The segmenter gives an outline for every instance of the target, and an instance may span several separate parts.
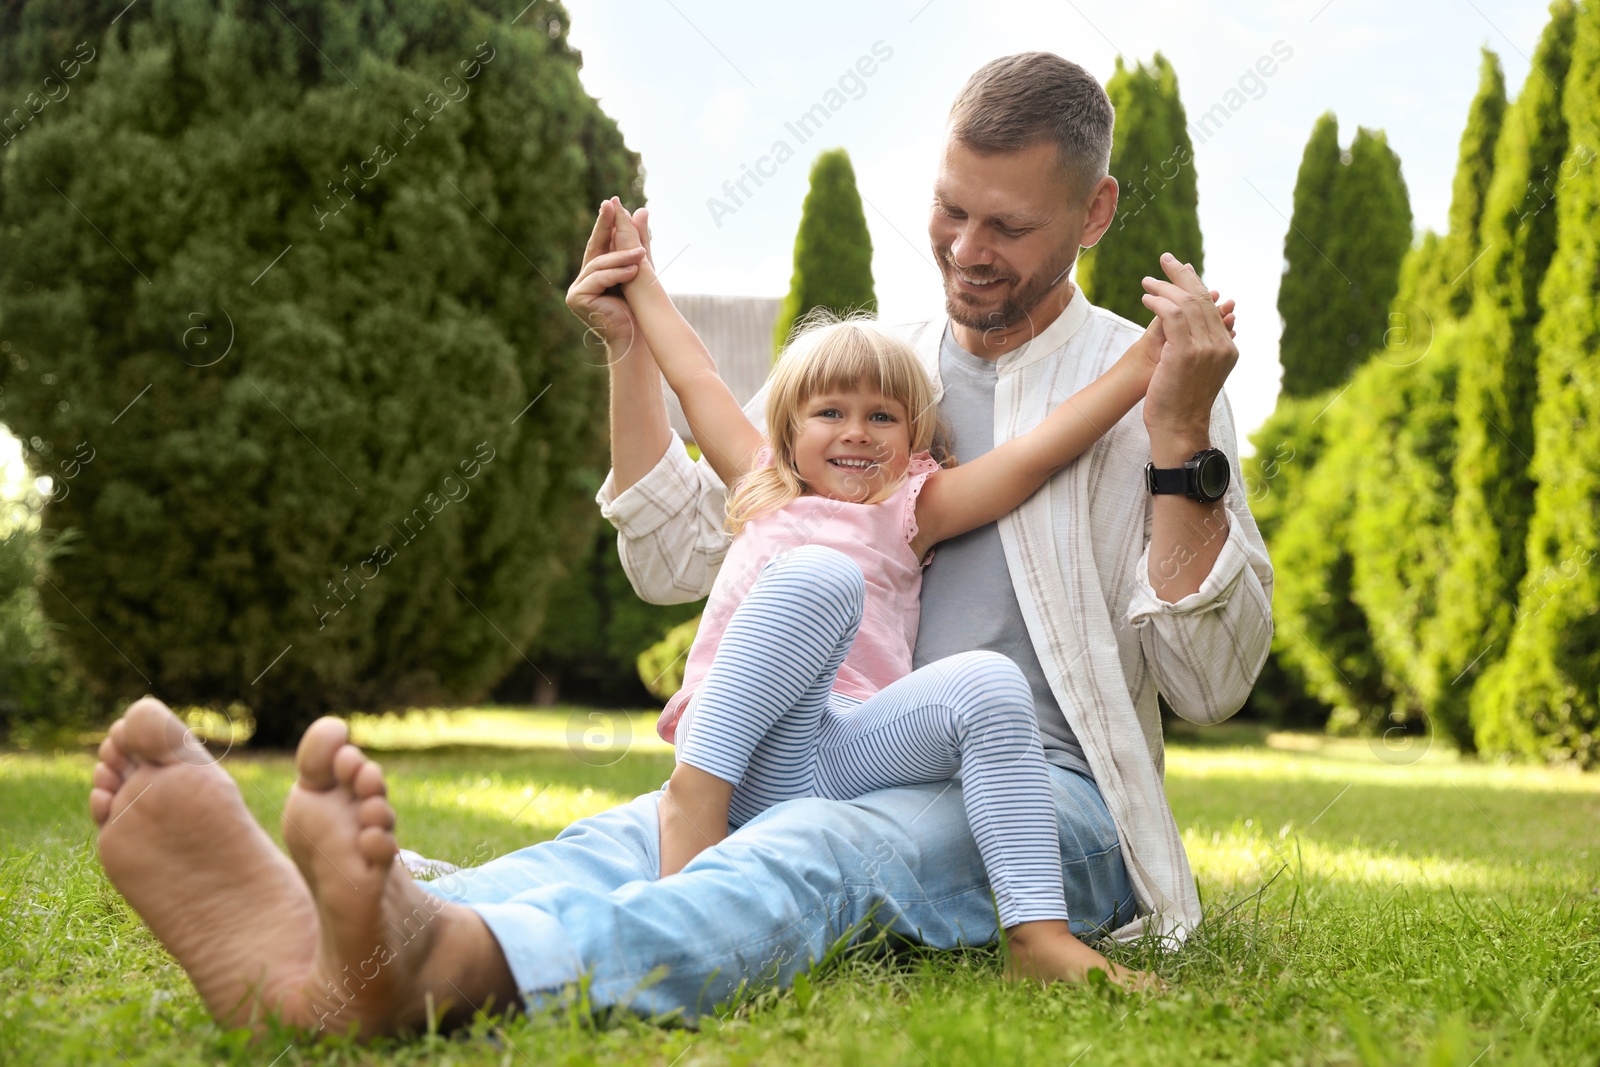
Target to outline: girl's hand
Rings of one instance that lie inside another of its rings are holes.
[[[648,257],[647,208],[641,208],[630,224],[638,237],[633,248],[617,250],[612,239],[619,205],[615,200],[606,200],[600,207],[594,228],[590,236],[579,273],[567,292],[566,305],[586,326],[595,331],[608,346],[625,348],[632,343],[635,325],[631,311],[617,288],[637,275],[640,263]]]
[[[1236,303],[1233,299],[1221,300],[1219,291],[1211,290],[1210,294],[1213,301],[1222,315],[1224,325],[1228,331],[1230,337],[1236,337],[1235,326],[1236,317],[1235,312]]]
[[[612,235],[612,247],[618,251],[632,251],[643,247],[648,252],[643,220],[647,209],[641,207],[638,218],[631,216],[616,197],[610,203],[613,209],[614,227]]]

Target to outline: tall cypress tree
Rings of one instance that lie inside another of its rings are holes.
[[[1534,450],[1532,419],[1536,399],[1537,351],[1534,333],[1542,313],[1538,294],[1555,248],[1557,176],[1568,149],[1568,132],[1561,110],[1561,87],[1570,66],[1575,10],[1572,0],[1556,0],[1520,95],[1508,113],[1498,143],[1480,231],[1483,257],[1472,273],[1474,304],[1460,339],[1460,369],[1456,408],[1457,436],[1452,476],[1455,492],[1447,566],[1440,580],[1440,609],[1428,637],[1430,711],[1464,748],[1475,744],[1469,714],[1478,678],[1505,654],[1526,559],[1526,538],[1536,482],[1528,464]]]
[[[1110,172],[1120,185],[1117,218],[1100,243],[1080,254],[1075,279],[1091,302],[1144,326],[1153,316],[1142,304],[1141,278],[1156,272],[1161,252],[1169,252],[1203,272],[1203,249],[1197,209],[1197,186],[1193,150],[1174,68],[1158,51],[1150,64],[1127,70],[1119,57],[1106,89],[1116,113]]]
[[[1390,306],[1398,291],[1402,263],[1412,244],[1412,216],[1398,156],[1389,148],[1385,133],[1359,127],[1347,154],[1349,160],[1336,181],[1332,208],[1335,220],[1330,254],[1349,283],[1340,297],[1346,307],[1345,354],[1341,380],[1382,346],[1388,328]]]
[[[1439,455],[1450,435],[1438,416],[1452,414],[1454,373],[1449,360],[1436,356],[1419,365],[1414,354],[1430,345],[1429,313],[1418,312],[1418,335],[1391,320],[1390,309],[1434,302],[1431,266],[1437,259],[1437,238],[1409,257],[1410,211],[1398,163],[1381,134],[1359,129],[1348,153],[1337,154],[1337,130],[1331,115],[1322,117],[1307,148],[1296,196],[1297,219],[1285,246],[1288,263],[1279,305],[1285,312],[1283,418],[1303,425],[1278,425],[1280,437],[1319,441],[1314,466],[1289,482],[1272,547],[1279,575],[1274,611],[1286,624],[1279,630],[1278,655],[1291,672],[1306,678],[1311,696],[1333,707],[1330,726],[1368,730],[1417,718],[1421,711],[1409,678],[1416,651],[1403,623],[1408,612],[1431,612],[1431,588],[1413,565],[1437,530],[1427,519],[1449,511],[1430,458]],[[1300,398],[1292,386],[1310,381],[1323,391]],[[1403,265],[1407,284],[1395,301]],[[1321,227],[1316,241],[1302,226]],[[1325,336],[1307,336],[1308,322]],[[1394,492],[1396,482],[1415,491]]]
[[[1497,54],[1485,47],[1482,51],[1479,87],[1470,107],[1467,125],[1460,144],[1449,213],[1449,278],[1455,283],[1450,291],[1448,309],[1457,318],[1466,315],[1472,304],[1473,283],[1470,268],[1485,248],[1480,239],[1480,223],[1493,173],[1496,148],[1507,107],[1504,77]]]
[[[1304,153],[1296,185],[1293,216],[1285,242],[1285,266],[1277,304],[1284,325],[1279,345],[1283,392],[1289,396],[1308,396],[1345,382],[1353,369],[1380,346],[1388,325],[1389,306],[1398,288],[1400,267],[1412,240],[1409,201],[1398,158],[1388,147],[1383,132],[1359,129],[1348,152],[1339,152],[1337,119],[1330,112],[1318,119]]]
[[[7,423],[28,442],[32,471],[55,476],[61,488],[41,519],[47,536],[73,526],[87,535],[81,550],[51,560],[43,601],[69,655],[109,701],[152,691],[175,703],[246,704],[256,715],[259,742],[286,742],[323,709],[479,697],[509,669],[538,625],[554,572],[587,544],[596,518],[584,482],[604,461],[604,372],[582,360],[582,327],[563,308],[563,287],[577,269],[594,205],[609,194],[639,195],[638,160],[581,85],[564,10],[550,3],[516,23],[478,6],[280,0],[276,10],[187,0],[129,6],[32,2],[0,6],[0,42],[83,67],[71,95],[49,106],[0,153],[0,377]],[[1,68],[6,100],[37,71]]]
[[[1369,438],[1366,461],[1350,473],[1356,499],[1349,546],[1355,560],[1352,592],[1370,620],[1374,648],[1395,696],[1388,722],[1421,725],[1432,707],[1434,687],[1425,640],[1438,616],[1439,561],[1447,555],[1454,486],[1449,474],[1455,453],[1457,393],[1462,331],[1453,312],[1457,294],[1466,288],[1465,267],[1476,257],[1484,192],[1493,169],[1482,157],[1498,135],[1504,112],[1504,87],[1496,56],[1486,51],[1480,88],[1470,105],[1460,148],[1450,210],[1451,230],[1441,239],[1430,232],[1402,263],[1399,291],[1391,306],[1384,341],[1376,357],[1357,371],[1357,379],[1372,379],[1362,413]],[[1377,726],[1385,709],[1371,709],[1370,722]],[[1454,734],[1448,721],[1432,724]]]
[[[1473,693],[1473,715],[1479,747],[1490,752],[1517,752],[1540,759],[1572,761],[1585,768],[1600,764],[1600,564],[1600,538],[1594,521],[1600,499],[1600,327],[1595,312],[1595,293],[1600,290],[1600,170],[1586,132],[1600,128],[1600,4],[1579,6],[1570,68],[1563,86],[1561,110],[1574,139],[1556,175],[1556,251],[1538,297],[1543,313],[1534,331],[1538,352],[1538,396],[1533,419],[1535,447],[1532,467],[1538,480],[1527,542],[1527,569],[1520,588],[1509,653],[1480,682]]]
[[[872,245],[848,153],[842,148],[823,152],[814,161],[795,244],[792,281],[775,326],[775,348],[781,352],[796,322],[819,306],[840,313],[877,310],[871,267]]]
[[[1276,305],[1283,323],[1278,352],[1282,369],[1282,395],[1289,397],[1307,397],[1342,381],[1347,356],[1344,335],[1347,329],[1341,297],[1349,284],[1330,257],[1334,239],[1335,219],[1332,208],[1335,187],[1341,172],[1337,119],[1330,111],[1318,118],[1304,151],[1295,186],[1291,225],[1284,242],[1284,268]]]

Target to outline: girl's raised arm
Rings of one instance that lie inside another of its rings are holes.
[[[1143,397],[1157,363],[1164,338],[1158,320],[1100,377],[1064,401],[1032,431],[996,447],[971,462],[938,473],[925,484],[917,500],[917,522],[919,533],[912,546],[919,557],[940,541],[993,522],[1021,504],[1050,477],[1086,451]]]
[[[729,486],[751,470],[756,456],[765,441],[718,373],[710,353],[662,287],[648,257],[641,262],[636,276],[621,287],[653,356],[681,404],[697,445],[720,479]],[[613,249],[622,250],[638,247],[642,241],[630,214],[616,201]]]
[[[1019,506],[1052,476],[1089,449],[1144,396],[1166,340],[1157,317],[1141,337],[1105,373],[1062,403],[1032,431],[997,447],[973,461],[935,474],[924,486],[917,500],[918,535],[911,545],[919,558],[937,543],[992,522]],[[1218,305],[1231,332],[1234,303],[1230,300]]]

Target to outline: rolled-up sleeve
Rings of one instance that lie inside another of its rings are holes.
[[[1269,653],[1273,632],[1271,605],[1273,574],[1267,550],[1239,486],[1238,465],[1230,412],[1223,398],[1213,423],[1213,441],[1228,454],[1236,477],[1226,499],[1227,537],[1207,577],[1196,592],[1170,603],[1159,598],[1149,579],[1149,543],[1135,568],[1137,577],[1125,620],[1138,630],[1143,650],[1159,689],[1177,715],[1203,725],[1227,719],[1244,705]]]
[[[615,491],[614,473],[609,473],[596,498],[603,516],[618,530],[618,550],[622,566],[639,598],[655,604],[687,603],[707,595],[731,541],[724,528],[726,489],[707,463],[692,461],[676,433],[661,459],[641,480],[620,494]]]

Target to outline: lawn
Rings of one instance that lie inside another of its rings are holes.
[[[1100,989],[1003,986],[995,952],[891,952],[874,945],[843,954],[795,990],[763,993],[692,1030],[569,1012],[516,1021],[499,1029],[367,1048],[248,1040],[213,1027],[184,977],[105,881],[96,861],[85,801],[92,758],[85,752],[0,754],[0,1061],[23,1063],[299,1064],[366,1063],[550,1064],[1014,1064],[1273,1063],[1596,1064],[1600,1049],[1600,777],[1481,764],[1435,749],[1420,756],[1351,742],[1228,726],[1174,735],[1168,751],[1167,787],[1207,904],[1208,925],[1181,954],[1156,961],[1171,990],[1143,1001]],[[354,722],[357,735],[387,766],[404,844],[430,855],[469,863],[552,835],[569,821],[654,787],[670,772],[671,751],[655,739],[648,718],[484,710]],[[258,817],[273,829],[292,773],[289,758],[231,752],[223,758]]]

